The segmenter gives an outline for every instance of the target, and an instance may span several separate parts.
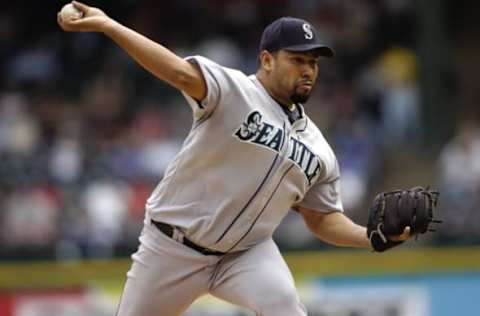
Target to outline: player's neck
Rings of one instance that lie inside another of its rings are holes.
[[[278,95],[269,83],[269,80],[264,76],[266,75],[262,72],[260,71],[256,73],[256,76],[259,81],[263,86],[267,92],[271,97],[273,99],[278,103],[278,105],[288,111],[292,111],[296,109],[295,104],[292,103],[291,100],[284,100],[280,97]]]

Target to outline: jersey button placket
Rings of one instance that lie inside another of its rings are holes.
[[[263,194],[263,198],[265,204],[268,200],[270,196],[270,190],[266,189],[264,193]]]

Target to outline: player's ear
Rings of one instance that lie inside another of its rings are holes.
[[[263,69],[268,72],[272,70],[273,68],[274,59],[272,54],[269,52],[265,50],[264,50],[260,53],[259,58],[260,64]]]

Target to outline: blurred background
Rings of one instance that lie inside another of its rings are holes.
[[[416,185],[431,186],[440,190],[439,217],[446,222],[437,232],[383,255],[332,248],[315,239],[294,211],[286,217],[275,236],[291,267],[311,315],[363,315],[416,316],[474,314],[478,307],[474,293],[480,293],[480,149],[479,108],[480,92],[476,78],[480,70],[476,57],[480,55],[478,4],[464,0],[261,0],[206,0],[144,1],[121,0],[86,2],[102,9],[113,18],[173,50],[181,56],[204,55],[221,64],[251,73],[255,73],[259,40],[264,26],[280,16],[289,15],[309,20],[337,53],[335,60],[321,60],[318,84],[305,110],[319,126],[336,153],[342,171],[342,194],[347,215],[360,224],[366,224],[369,204],[377,192]],[[0,316],[114,315],[130,256],[136,249],[143,218],[145,200],[162,177],[167,165],[178,150],[192,123],[191,112],[180,93],[152,77],[102,34],[63,33],[56,23],[56,13],[67,1],[15,1],[1,5],[0,17]],[[208,298],[198,301],[187,315],[251,315],[247,312]]]

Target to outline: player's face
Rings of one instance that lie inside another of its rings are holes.
[[[272,78],[275,82],[279,96],[279,100],[283,101],[297,103],[305,103],[308,99],[315,84],[318,74],[318,66],[319,56],[312,52],[291,52],[283,50],[279,50],[273,57],[275,60],[272,71]]]

